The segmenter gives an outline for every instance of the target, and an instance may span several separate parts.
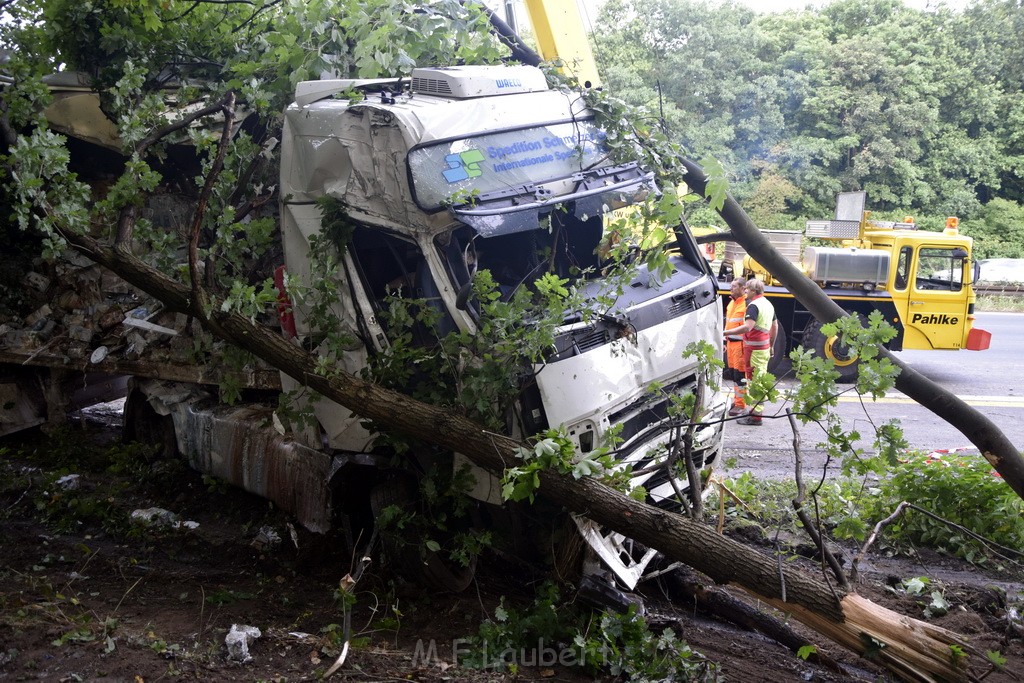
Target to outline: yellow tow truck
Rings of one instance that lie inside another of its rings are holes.
[[[972,283],[977,279],[978,265],[972,258],[973,239],[959,233],[957,218],[949,218],[942,233],[918,230],[911,217],[901,222],[874,221],[865,209],[865,192],[840,193],[834,219],[809,221],[803,234],[796,232],[766,231],[766,236],[847,312],[865,317],[872,311],[879,310],[898,333],[886,346],[891,350],[986,350],[992,335],[974,325],[975,295]],[[795,297],[754,260],[743,254],[736,244],[727,243],[725,261],[719,271],[720,293],[727,299],[733,273],[757,277],[766,283],[765,296],[772,300],[781,326],[772,360],[775,368],[792,347],[800,345],[834,361],[843,381],[855,379],[857,358],[836,337],[823,334],[820,324]],[[837,246],[809,246],[800,250],[801,236],[837,242]]]

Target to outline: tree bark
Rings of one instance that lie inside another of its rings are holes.
[[[876,650],[882,664],[910,680],[964,680],[966,661],[951,662],[949,643],[961,644],[956,635],[892,612],[854,595],[837,596],[824,581],[765,556],[746,546],[716,533],[710,527],[631,499],[591,478],[577,479],[548,470],[541,475],[540,496],[662,552],[668,558],[691,566],[720,584],[735,584],[757,598],[789,614],[861,655]],[[517,463],[518,441],[488,430],[466,418],[341,372],[325,377],[317,372],[318,358],[278,334],[237,313],[225,313],[214,308],[203,321],[212,333],[250,352],[314,390],[362,416],[390,426],[394,430],[464,454],[475,463],[497,474]],[[147,266],[125,250],[106,247],[86,235],[68,235],[70,244],[162,302],[174,312],[196,313],[190,288]]]
[[[687,567],[680,567],[663,577],[673,599],[681,599],[694,604],[703,611],[743,627],[760,632],[788,648],[796,655],[802,647],[815,645],[795,632],[789,625],[767,613],[733,596],[728,590],[707,585],[706,580]],[[809,656],[810,660],[838,673],[842,673],[842,668],[835,660],[821,652],[817,651]]]
[[[1019,450],[991,420],[956,396],[907,365],[885,348],[880,348],[880,352],[901,370],[896,382],[896,388],[960,431],[979,451],[1019,496],[1024,499],[1024,461]],[[732,238],[745,249],[750,256],[772,273],[819,322],[826,323],[833,322],[846,315],[846,312],[772,246],[731,195],[727,196],[720,214],[731,230]],[[689,160],[683,160],[687,171],[686,181],[693,190],[703,195],[709,179],[700,166]]]

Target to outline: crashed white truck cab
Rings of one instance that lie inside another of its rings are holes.
[[[322,80],[298,84],[295,101],[285,112],[280,191],[285,261],[289,278],[309,281],[311,240],[321,230],[321,211],[315,201],[326,195],[341,201],[355,227],[344,260],[335,313],[350,334],[362,342],[340,360],[349,372],[361,370],[370,355],[388,347],[388,332],[378,316],[392,282],[405,282],[442,312],[439,332],[475,329],[474,308],[465,301],[471,266],[489,270],[505,292],[551,270],[566,278],[582,271],[590,281],[575,283],[595,296],[604,289],[597,253],[604,229],[602,215],[654,192],[653,177],[636,163],[614,164],[607,156],[601,132],[579,94],[549,89],[542,71],[530,66],[415,69],[410,80]],[[622,459],[641,469],[668,443],[667,398],[647,391],[655,381],[673,393],[696,387],[696,360],[682,357],[685,346],[700,339],[718,345],[722,326],[714,279],[690,235],[680,227],[678,252],[671,257],[676,270],[668,281],[658,282],[641,266],[610,312],[591,323],[568,315],[547,360],[521,394],[511,434],[522,438],[562,424],[581,453],[596,448],[611,426],[621,425]],[[319,402],[314,408],[329,448],[338,453],[363,453],[373,441],[356,416],[335,403]],[[697,466],[711,464],[719,457],[725,401],[710,391],[708,424],[695,435]],[[643,563],[624,562],[616,540],[580,522],[584,535],[630,588],[637,582]],[[640,478],[655,504],[674,494],[664,469]],[[478,470],[473,496],[491,503],[501,503],[496,479]],[[300,342],[316,335],[298,305],[294,318]]]

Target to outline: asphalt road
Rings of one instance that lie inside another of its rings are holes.
[[[999,426],[1015,444],[1024,449],[1024,313],[979,313],[976,325],[992,333],[991,348],[985,351],[905,351],[895,354],[904,362],[983,412]],[[873,426],[894,418],[900,421],[911,448],[924,450],[957,449],[978,453],[965,436],[942,420],[904,395],[894,391],[877,401],[864,403],[855,395],[841,396],[838,411],[846,428],[867,435],[873,434]],[[725,435],[725,458],[739,469],[750,469],[760,476],[777,477],[791,476],[793,471],[793,431],[785,415],[786,404],[781,401],[768,406],[763,426],[753,427],[728,424]],[[815,424],[802,425],[797,431],[807,467],[813,469],[825,464],[824,452],[816,445],[824,439],[822,429]],[[783,380],[783,387],[793,387],[793,380]],[[864,440],[858,445],[870,449],[870,441]]]

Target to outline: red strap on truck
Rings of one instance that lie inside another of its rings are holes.
[[[286,269],[283,264],[274,270],[274,284],[278,291],[278,314],[283,334],[288,338],[295,338],[297,334],[296,326],[291,302],[285,289],[284,280]]]

